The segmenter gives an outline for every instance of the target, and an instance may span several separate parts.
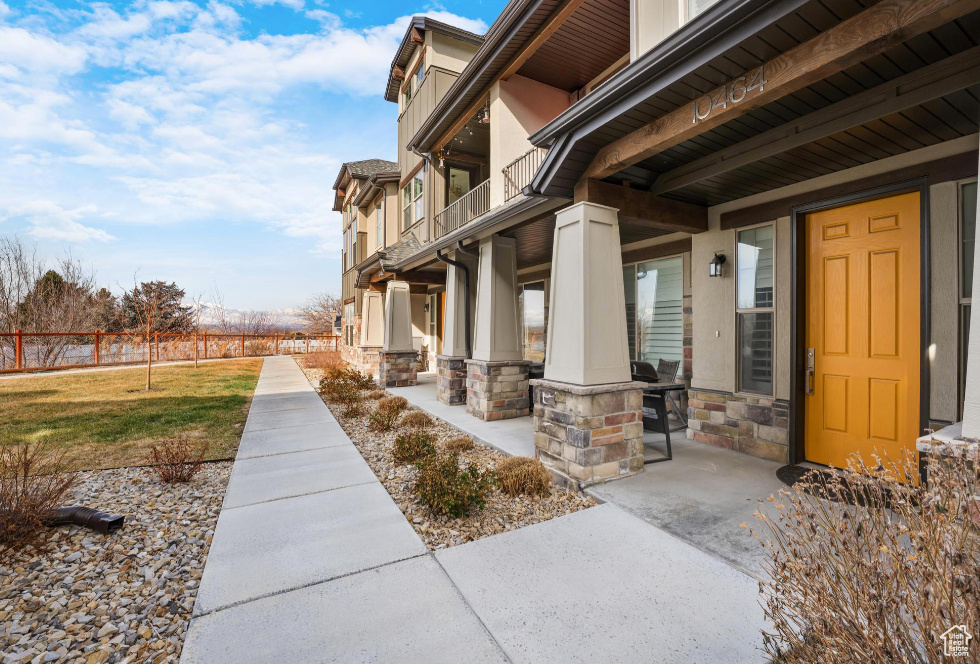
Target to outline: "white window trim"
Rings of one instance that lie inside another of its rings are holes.
[[[969,339],[961,338],[963,330],[964,316],[964,307],[971,306],[971,328],[974,323],[972,313],[972,297],[964,297],[963,292],[964,280],[963,267],[963,190],[964,186],[978,182],[978,177],[971,177],[956,181],[957,270],[956,275],[957,313],[957,337],[958,341],[957,354],[957,365],[958,407],[957,416],[962,417],[963,398],[965,390],[964,353],[969,343]],[[974,229],[974,243],[978,242]],[[977,218],[977,226],[980,227],[980,218]],[[980,195],[980,185],[978,185],[978,195]],[[977,270],[976,262],[972,269]]]
[[[737,228],[734,233],[733,264],[735,284],[734,292],[733,349],[735,356],[734,394],[775,398],[777,369],[776,362],[776,352],[778,340],[776,305],[779,287],[777,251],[778,247],[776,219],[768,221]],[[759,228],[771,225],[773,233],[773,306],[769,308],[764,307],[738,308],[738,236],[740,232]],[[741,352],[739,315],[754,313],[772,313],[772,390],[768,393],[764,393],[743,389],[740,382],[741,372]]]

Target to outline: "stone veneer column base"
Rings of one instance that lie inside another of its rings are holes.
[[[729,394],[692,388],[689,392],[687,437],[697,441],[786,464],[789,458],[788,439],[789,417],[789,402],[768,397]]]
[[[437,399],[441,402],[448,405],[465,405],[467,401],[467,369],[465,356],[456,356],[436,355],[437,385]]]
[[[417,385],[417,355],[415,351],[384,351],[379,351],[378,382],[383,387],[400,387]]]
[[[375,376],[379,375],[379,367],[381,347],[377,346],[356,346],[354,356],[354,364],[361,372]]]
[[[525,416],[529,415],[530,402],[528,392],[528,361],[487,361],[470,359],[465,361],[467,373],[466,394],[467,412],[486,421],[491,421]]]
[[[530,381],[534,388],[534,410],[533,425],[536,456],[552,473],[558,485],[574,489],[640,473],[643,469],[642,383],[632,382],[582,386],[542,379]]]

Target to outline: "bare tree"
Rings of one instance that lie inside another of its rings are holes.
[[[133,289],[124,295],[131,319],[132,331],[144,336],[147,357],[146,386],[148,392],[151,388],[151,381],[153,354],[152,350],[153,337],[161,321],[167,320],[180,315],[187,315],[186,308],[179,299],[174,299],[170,290],[161,282],[147,282],[139,283],[135,275]]]
[[[301,315],[305,324],[305,331],[310,334],[327,334],[333,332],[335,319],[341,311],[342,307],[340,298],[332,294],[326,293],[320,293],[311,297],[301,308]]]

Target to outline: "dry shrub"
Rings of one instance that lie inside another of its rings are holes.
[[[157,476],[160,481],[169,484],[188,482],[201,470],[207,453],[209,449],[209,443],[203,442],[195,445],[190,442],[186,436],[181,435],[151,447],[148,462],[150,471]]]
[[[409,407],[408,401],[404,397],[396,396],[390,396],[379,400],[378,405],[380,407],[390,408],[395,410],[399,413]]]
[[[324,370],[324,372],[328,373],[335,369],[342,368],[344,364],[338,351],[316,351],[310,353],[304,357],[303,362],[307,368]]]
[[[414,487],[419,500],[436,514],[458,518],[466,515],[473,509],[481,509],[493,485],[493,473],[483,470],[472,464],[465,464],[461,469],[457,452],[443,455],[433,455],[417,462],[418,471]]]
[[[497,464],[496,472],[498,487],[505,493],[511,496],[516,496],[520,494],[539,496],[547,496],[550,492],[552,481],[551,474],[539,460],[527,457],[516,456],[507,458]]]
[[[348,367],[342,374],[342,379],[353,385],[359,389],[364,390],[374,389],[378,386],[370,374],[364,374],[353,368]]]
[[[413,431],[397,436],[394,443],[393,456],[395,463],[400,465],[413,464],[436,453],[432,435],[421,431]]]
[[[769,497],[774,513],[755,513],[763,521],[764,545],[771,558],[764,565],[769,578],[760,584],[762,603],[774,630],[764,634],[764,650],[778,662],[795,663],[851,664],[859,662],[945,663],[941,634],[955,625],[976,625],[980,610],[980,519],[977,498],[980,487],[980,465],[954,457],[930,458],[927,462],[929,483],[915,484],[915,457],[909,454],[901,466],[885,462],[872,470],[854,458],[845,477],[826,473],[810,473],[793,488]],[[843,500],[844,504],[817,497],[828,496]]]
[[[379,389],[375,389],[369,391],[364,395],[366,399],[373,400],[378,400],[386,397],[387,393],[383,390]]]
[[[337,401],[343,406],[343,416],[350,418],[359,417],[362,413],[363,400],[360,390],[352,387],[341,394]]]
[[[67,471],[64,452],[51,453],[44,442],[0,446],[0,559],[17,553],[28,546],[38,546],[43,538],[45,520],[57,507],[62,507],[77,482],[77,475]]]
[[[443,449],[448,452],[465,452],[474,449],[474,442],[469,436],[457,436],[442,443]]]
[[[431,417],[423,411],[415,410],[404,415],[400,421],[400,425],[416,431],[427,431],[434,423]]]
[[[378,401],[376,407],[369,417],[368,426],[370,430],[377,432],[384,432],[389,431],[394,427],[396,422],[404,408],[397,400],[401,397],[386,397]]]

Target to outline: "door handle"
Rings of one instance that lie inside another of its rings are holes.
[[[812,348],[807,348],[806,389],[807,395],[814,395],[815,366],[815,350]]]

